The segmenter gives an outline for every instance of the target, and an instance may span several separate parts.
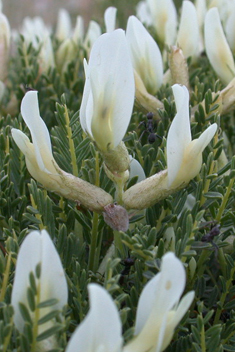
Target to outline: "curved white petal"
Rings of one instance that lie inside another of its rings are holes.
[[[198,23],[196,10],[194,4],[187,0],[183,1],[181,17],[180,24],[176,41],[178,46],[182,49],[183,53],[186,58],[197,55],[198,54],[199,34],[199,27]]]
[[[33,144],[32,144],[27,136],[20,130],[13,128],[12,127],[11,132],[12,136],[15,142],[23,154],[28,158],[32,156],[34,158],[35,158],[34,149],[31,148],[33,148]],[[33,155],[32,153],[33,151]]]
[[[92,95],[92,99],[87,98],[86,115],[86,124],[88,130],[88,120],[92,117],[88,116],[88,110],[93,112],[91,124],[92,135],[98,146],[101,150],[113,149],[118,145],[124,136],[128,127],[132,112],[134,100],[134,76],[124,31],[119,29],[109,33],[104,34],[98,38],[92,48],[89,61],[90,84]],[[93,107],[89,106],[93,103]]]
[[[194,140],[194,145],[191,151],[192,158],[200,153],[204,152],[203,151],[210,142],[214,136],[216,132],[218,127],[216,123],[215,123],[210,126],[202,133],[198,139]]]
[[[205,20],[205,30],[204,28],[205,36],[205,46],[207,55],[212,66],[218,75],[223,81],[226,85],[234,78],[235,74],[235,68],[233,56],[226,39],[223,30],[220,20],[218,9],[215,7],[209,10],[206,15]]]
[[[55,37],[61,41],[62,41],[68,38],[70,38],[69,37],[71,33],[71,28],[72,28],[70,16],[67,10],[61,8],[59,11],[58,15],[56,31],[55,35],[57,36]]]
[[[235,3],[233,8],[232,8],[228,18],[226,22],[225,29],[226,36],[230,47],[234,54],[235,50]]]
[[[91,48],[98,37],[102,34],[100,26],[97,22],[93,21],[90,21],[87,32],[86,37],[84,43],[85,46],[89,46]]]
[[[186,87],[176,84],[172,87],[175,100],[177,113],[171,124],[170,128],[168,132],[167,141],[167,157],[168,179],[168,185],[170,186],[173,182],[177,175],[181,166],[185,150],[191,141],[191,135],[189,115],[189,95],[188,91]]]
[[[179,259],[175,257],[174,253],[170,252],[163,256],[161,270],[155,277],[148,282],[141,294],[138,305],[137,310],[135,333],[136,337],[125,346],[123,351],[127,352],[158,351],[163,351],[162,345],[165,343],[166,338],[170,339],[172,338],[175,326],[170,323],[175,313],[175,306],[179,301],[181,295],[185,287],[186,277],[185,271],[183,265]]]
[[[139,1],[136,7],[136,12],[137,16],[141,22],[148,26],[152,25],[153,24],[148,5],[147,5],[146,1]]]
[[[90,310],[83,322],[78,326],[71,338],[66,349],[66,352],[118,352],[121,350],[122,342],[122,334],[121,336],[122,328],[121,323],[117,309],[112,299],[105,289],[96,284],[89,284],[88,287],[90,302]]]
[[[81,43],[83,41],[84,35],[84,21],[82,17],[81,16],[77,16],[76,23],[73,33],[73,37],[72,35],[73,40],[77,43]]]
[[[183,292],[185,285],[186,280],[185,271],[183,265],[179,259],[171,252],[169,252],[163,256],[162,262],[161,269],[160,273],[150,280],[143,290],[140,297],[137,309],[136,326],[135,330],[135,334],[138,334],[143,328],[146,324],[147,320],[151,319],[151,320],[157,317],[161,317],[169,311],[178,302],[180,297]]]
[[[130,168],[129,179],[134,178],[132,177],[138,176],[138,178],[137,183],[142,181],[142,180],[146,179],[146,177],[143,169],[140,163],[134,158],[130,155]]]
[[[133,66],[143,81],[148,92],[154,95],[160,87],[162,83],[163,79],[163,63],[161,53],[157,44],[139,20],[134,16],[130,16],[128,20],[126,34],[127,39],[130,49]]]
[[[184,316],[187,311],[192,303],[193,299],[194,299],[195,293],[194,291],[190,291],[182,298],[175,312],[174,321],[174,326],[176,327]]]
[[[50,140],[50,136],[46,125],[40,116],[37,95],[37,91],[28,91],[22,100],[21,107],[21,114],[31,133],[33,144],[34,145],[37,162],[40,169],[47,172],[51,171],[52,173],[55,172],[54,168],[50,160],[54,160],[52,153],[51,143]]]
[[[107,33],[111,32],[115,30],[116,18],[117,8],[113,7],[108,7],[105,12],[104,17],[105,24],[106,30]]]
[[[196,0],[195,2],[195,6],[197,14],[198,22],[200,28],[204,25],[204,21],[207,9],[206,4],[206,0]]]
[[[80,110],[80,116],[79,114],[81,126],[84,132],[87,133],[92,136],[91,131],[91,123],[93,114],[93,110],[90,114],[86,112],[88,106],[93,109],[93,99],[88,105],[88,100],[91,99],[90,94],[92,97],[92,94],[90,84],[90,71],[86,59],[84,59],[83,64],[84,64],[85,78],[85,82],[82,99]]]
[[[46,231],[42,229],[42,232],[36,231],[31,232],[24,240],[21,246],[18,254],[12,293],[11,302],[14,308],[14,321],[18,330],[22,332],[24,327],[24,322],[19,309],[19,302],[24,303],[28,308],[27,293],[27,288],[30,286],[29,281],[29,276],[30,272],[35,272],[36,265],[41,264],[41,275],[39,280],[40,284],[40,302],[51,299],[58,299],[58,303],[52,306],[49,310],[61,310],[66,303],[67,305],[68,290],[63,268],[58,254],[50,237]],[[46,313],[41,308],[40,313],[40,317]]]
[[[175,41],[176,37],[177,19],[177,14],[175,6],[173,0],[147,0],[147,4],[150,10],[150,13],[152,17],[152,23],[156,30],[157,34],[162,42],[167,45],[173,45]]]

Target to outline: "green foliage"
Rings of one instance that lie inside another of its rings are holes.
[[[191,126],[193,138],[197,138],[213,121],[217,123],[229,139],[226,146],[221,134],[203,152],[203,164],[199,175],[186,187],[140,213],[130,213],[130,230],[119,234],[123,249],[122,255],[115,249],[114,257],[108,259],[103,272],[98,272],[114,239],[113,230],[105,223],[102,214],[95,215],[90,211],[75,203],[44,189],[30,177],[26,167],[24,157],[12,139],[11,128],[17,128],[29,134],[20,114],[19,104],[28,86],[39,91],[40,112],[50,132],[55,160],[63,170],[94,184],[98,175],[100,187],[114,196],[115,187],[104,171],[101,156],[98,161],[98,172],[96,167],[97,155],[95,146],[82,131],[79,120],[79,111],[84,83],[81,58],[70,62],[66,71],[63,75],[58,68],[51,69],[46,73],[41,74],[38,59],[39,53],[21,37],[16,54],[10,64],[8,91],[2,102],[0,121],[0,335],[0,351],[30,351],[34,339],[31,314],[37,309],[55,304],[54,300],[36,303],[37,288],[36,281],[40,276],[40,267],[30,275],[30,285],[27,289],[28,307],[20,302],[20,310],[25,323],[22,333],[17,332],[13,323],[13,311],[10,300],[18,249],[30,230],[47,229],[56,247],[65,270],[69,289],[68,306],[63,313],[66,319],[62,324],[59,311],[55,310],[41,317],[37,324],[41,325],[52,320],[57,321],[52,327],[37,336],[37,343],[56,335],[59,348],[52,351],[62,351],[75,328],[85,317],[89,309],[87,286],[90,282],[97,282],[106,288],[115,300],[123,325],[124,338],[127,342],[133,334],[138,299],[146,282],[159,272],[162,256],[171,249],[184,263],[187,275],[186,291],[195,290],[195,299],[190,310],[178,326],[173,339],[166,352],[206,351],[210,352],[235,351],[235,296],[234,281],[235,277],[234,210],[235,144],[234,111],[222,116],[218,116],[216,100],[222,87],[205,56],[200,57],[197,62],[189,65],[191,92],[190,100],[193,119]],[[176,113],[176,108],[169,85],[163,85],[157,94],[165,107],[159,111],[160,120],[155,121],[155,130],[159,137],[153,144],[148,144],[147,135],[141,136],[143,129],[138,125],[147,117],[136,106],[124,141],[130,154],[138,160],[148,178],[166,168],[166,139],[169,127]],[[94,268],[89,267],[89,255],[94,231],[97,235]],[[128,257],[133,258],[133,263],[127,275],[123,275],[123,260]],[[16,98],[15,112],[7,113],[12,95]],[[228,162],[220,166],[221,154],[227,152]],[[220,233],[214,237],[208,237],[217,225]],[[138,181],[134,176],[125,187],[129,188]],[[174,239],[168,236],[169,227],[174,232]],[[193,204],[189,207],[189,200],[193,198]],[[82,56],[86,53],[80,48]],[[56,39],[52,38],[55,47]]]

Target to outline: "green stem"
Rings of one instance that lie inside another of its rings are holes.
[[[95,261],[99,263],[99,259],[98,261],[95,257],[96,255],[96,251],[98,232],[98,222],[99,214],[95,212],[93,214],[92,228],[91,235],[91,240],[89,256],[88,265],[88,269],[94,272],[95,268]],[[99,177],[99,154],[100,153],[96,152],[95,165],[96,170],[96,174],[95,184],[98,188],[100,184]]]
[[[123,196],[124,185],[123,180],[119,180],[121,181],[115,183],[116,189],[116,200],[119,205],[122,205],[123,201],[122,202]]]
[[[3,280],[1,292],[0,297],[0,301],[1,303],[4,299],[8,283],[9,276],[10,272],[11,256],[11,253],[9,253],[7,260],[6,268],[4,273],[3,276]]]
[[[231,192],[234,182],[234,178],[232,178],[232,180],[231,178],[225,194],[223,198],[222,203],[220,207],[217,215],[215,220],[218,222],[220,222],[221,218],[225,208]]]
[[[91,235],[91,240],[89,256],[88,266],[88,270],[90,270],[94,272],[94,268],[96,249],[97,240],[98,228],[98,220],[99,214],[95,212],[93,214],[92,228]]]
[[[124,258],[125,256],[125,251],[124,246],[121,239],[121,235],[119,231],[114,230],[113,232],[114,234],[114,240],[115,250],[118,257],[121,256],[121,258]]]
[[[201,348],[202,352],[206,352],[206,348],[205,337],[205,332],[204,323],[202,326],[201,332],[200,336],[201,334]]]
[[[214,325],[218,324],[223,308],[228,292],[229,294],[229,289],[231,285],[231,281],[232,282],[235,270],[235,268],[231,270],[231,273],[230,278],[226,283],[226,291],[222,293],[220,300],[220,305],[221,307],[216,310],[216,312],[213,324]]]
[[[69,146],[71,156],[71,160],[73,172],[73,175],[78,177],[78,170],[76,156],[74,142],[72,138],[72,130],[71,130],[69,117],[68,110],[66,105],[64,105],[65,111],[65,119],[66,123],[65,125],[67,132],[68,136]]]

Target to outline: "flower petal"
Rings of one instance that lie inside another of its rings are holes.
[[[21,114],[31,133],[33,143],[35,150],[36,157],[39,168],[43,171],[47,172],[56,173],[55,169],[51,161],[54,160],[52,153],[51,143],[50,140],[50,136],[46,125],[40,116],[37,95],[37,91],[28,91],[22,100],[21,107]]]
[[[111,32],[115,30],[116,18],[117,8],[113,7],[108,7],[105,12],[104,17],[105,22],[106,30],[107,33]]]
[[[15,324],[18,330],[22,332],[24,327],[24,322],[19,309],[19,302],[24,303],[28,308],[27,289],[30,285],[29,280],[29,276],[30,272],[35,272],[36,267],[40,262],[41,266],[40,285],[40,302],[50,299],[58,299],[58,303],[52,306],[52,310],[62,309],[65,304],[67,304],[68,290],[63,268],[58,254],[51,239],[46,231],[42,229],[42,232],[36,231],[31,232],[25,239],[22,244],[18,253],[17,262],[11,300],[15,312],[14,319]],[[45,311],[41,312],[40,316],[45,313]]]
[[[233,53],[235,52],[235,9],[234,5],[232,9],[226,22],[225,29],[227,39],[230,47]]]
[[[68,344],[66,352],[94,352],[98,351],[107,352],[116,352],[120,351],[122,344],[122,337],[121,333],[122,329],[121,323],[117,309],[112,299],[105,289],[96,284],[89,284],[88,288],[90,300],[90,310],[83,322],[77,327]]]
[[[216,72],[218,76],[222,79],[225,84],[227,84],[234,78],[235,74],[235,68],[233,56],[226,39],[223,30],[220,20],[218,9],[215,7],[209,10],[206,15],[205,20],[205,30],[204,28],[205,36],[205,46],[207,55],[212,66]]]
[[[138,305],[137,309],[137,313],[135,334],[138,334],[146,323],[150,316],[161,317],[172,308],[178,302],[180,297],[183,292],[185,285],[186,280],[184,267],[180,260],[171,252],[169,252],[163,256],[162,262],[161,269],[160,273],[153,278],[145,287],[141,294]]]
[[[138,178],[137,183],[142,181],[142,180],[146,179],[146,177],[143,169],[140,163],[134,158],[130,155],[130,170],[129,179],[134,178],[132,177],[138,176]]]
[[[106,33],[99,37],[92,48],[89,62],[90,78],[90,82],[93,99],[93,109],[89,108],[93,113],[91,130],[94,138],[98,146],[101,150],[113,149],[120,143],[126,132],[131,117],[134,100],[134,76],[124,31],[119,29],[110,33]]]
[[[127,344],[124,348],[124,352],[129,352],[133,351],[138,352],[150,350],[153,351],[157,349],[161,351],[160,344],[158,346],[159,338],[162,340],[162,336],[167,329],[170,338],[172,337],[174,327],[171,332],[165,324],[168,324],[168,314],[175,315],[175,310],[171,311],[178,302],[185,286],[186,276],[183,264],[171,251],[163,256],[161,270],[156,276],[147,283],[141,294],[138,305],[137,310],[135,333],[136,337]]]
[[[216,123],[214,123],[206,129],[200,136],[199,138],[193,141],[194,143],[193,147],[191,150],[190,155],[192,159],[198,155],[199,154],[203,152],[203,151],[210,142],[214,136],[216,132],[218,127]]]
[[[128,20],[126,34],[127,39],[130,49],[133,67],[137,72],[143,81],[148,92],[154,95],[160,87],[162,83],[163,79],[163,63],[161,53],[157,44],[139,20],[134,16],[130,16]]]
[[[185,150],[191,141],[191,135],[189,115],[189,95],[188,91],[186,87],[175,84],[172,88],[174,94],[177,112],[176,116],[173,120],[168,132],[167,141],[167,157],[168,179],[168,185],[171,185],[175,179],[178,173],[181,166]]]
[[[183,53],[186,58],[192,56],[192,57],[198,54],[199,32],[199,27],[198,23],[196,10],[194,4],[191,2],[187,0],[188,1],[183,1],[182,10],[179,29],[178,32],[177,39],[176,41],[178,46],[182,49]]]
[[[175,41],[177,24],[177,14],[175,6],[173,0],[147,0],[148,7],[149,7],[152,18],[152,22],[156,29],[157,34],[162,42],[167,45],[173,45]]]

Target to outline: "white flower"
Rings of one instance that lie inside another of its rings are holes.
[[[188,1],[183,1],[182,10],[179,28],[176,42],[178,46],[182,49],[183,53],[186,58],[195,56],[198,54],[199,38],[199,27],[197,17],[197,13],[195,7],[193,3],[187,0]]]
[[[84,21],[82,17],[81,16],[77,16],[76,23],[73,33],[72,38],[75,43],[77,43],[81,44],[83,42],[84,36]]]
[[[7,17],[0,11],[0,80],[3,81],[7,78],[8,68],[9,53],[10,47],[10,42],[11,32],[9,23]]]
[[[174,254],[169,252],[163,256],[162,260],[161,271],[151,280],[147,284],[141,293],[137,309],[137,314],[135,328],[134,338],[122,349],[123,340],[121,334],[121,321],[116,307],[110,296],[105,289],[96,284],[92,284],[88,285],[88,289],[91,308],[83,322],[77,327],[68,344],[66,352],[121,352],[143,352],[147,351],[152,352],[159,352],[164,350],[170,342],[174,334],[174,330],[188,309],[194,297],[194,293],[192,291],[185,295],[180,302],[180,298],[185,288],[186,278],[184,267],[180,260],[176,258]]]
[[[69,38],[71,34],[72,26],[70,16],[67,10],[66,10],[62,8],[59,11],[58,16],[56,30],[55,35],[58,40],[63,41],[68,38]]]
[[[85,84],[80,112],[80,119],[83,130],[91,136],[95,141],[100,150],[106,152],[115,148],[118,146],[125,134],[131,117],[134,100],[134,79],[132,66],[129,54],[125,35],[123,30],[119,29],[110,33],[106,33],[99,37],[93,46],[91,52],[89,62],[84,61],[84,65],[86,76]]]
[[[105,12],[104,17],[105,24],[106,30],[107,33],[111,32],[115,30],[116,18],[117,8],[113,7],[108,7]]]
[[[26,17],[23,21],[23,25],[21,31],[21,32],[24,37],[27,44],[28,44],[32,42],[33,47],[37,50],[39,47],[44,41],[51,33],[51,29],[45,25],[44,20],[40,17],[39,16],[32,18]]]
[[[204,30],[205,34],[205,46],[207,55],[212,66],[218,75],[225,84],[227,84],[234,78],[235,74],[235,66],[233,56],[223,31],[218,10],[215,6],[209,10],[206,15],[205,20],[205,26]]]
[[[29,139],[22,131],[13,128],[11,131],[14,140],[25,156],[27,168],[30,174],[47,189],[55,192],[69,199],[72,199],[79,202],[90,209],[102,210],[105,205],[112,203],[113,200],[111,196],[100,188],[93,185],[60,169],[53,156],[50,136],[46,126],[40,115],[38,103],[37,92],[35,91],[30,91],[25,94],[21,104],[21,114],[31,133],[33,143],[31,143]]]
[[[137,4],[136,8],[136,12],[137,16],[140,20],[143,23],[148,26],[152,25],[152,20],[148,6],[146,2],[147,1],[141,1]]]
[[[175,41],[176,37],[177,19],[177,14],[175,6],[173,0],[146,0],[152,20],[152,24],[155,28],[158,36],[163,44],[169,45],[173,45]]]
[[[74,332],[66,348],[66,352],[120,352],[123,340],[121,334],[122,330],[121,321],[116,307],[112,299],[105,289],[96,284],[89,284],[88,288],[90,303],[90,310],[86,317]]]
[[[37,91],[28,91],[25,95],[22,101],[21,106],[21,113],[30,131],[32,138],[32,144],[24,133],[19,130],[12,128],[12,135],[19,148],[20,148],[25,155],[26,159],[26,164],[29,171],[32,176],[40,182],[44,184],[49,174],[58,175],[58,170],[59,168],[53,157],[51,144],[50,137],[48,130],[43,120],[41,119],[38,104]]]
[[[235,53],[235,3],[234,6],[231,11],[226,22],[225,29],[226,36],[230,47],[233,53]]]
[[[183,297],[180,302],[180,298],[184,290],[186,281],[186,276],[183,264],[181,262],[173,253],[169,252],[163,256],[162,260],[161,271],[154,278],[150,280],[144,288],[140,296],[137,309],[137,313],[134,336],[136,336],[124,347],[123,352],[142,352],[146,351],[153,352],[159,352],[164,350],[170,342],[174,334],[174,330],[187,311],[193,300],[194,296],[194,292],[190,292]]]
[[[155,94],[160,87],[162,83],[163,79],[163,65],[161,53],[157,44],[139,20],[134,16],[130,16],[128,20],[126,34],[127,39],[131,54],[132,62],[134,68],[137,73],[143,82],[147,91],[151,94]]]
[[[98,23],[94,21],[90,21],[89,24],[86,36],[84,42],[84,46],[87,48],[92,48],[92,47],[94,43],[98,38],[98,37],[102,34],[100,25]]]
[[[215,123],[210,126],[201,134],[199,138],[192,141],[190,126],[189,111],[189,94],[186,87],[176,84],[172,87],[175,100],[177,113],[170,127],[167,138],[167,159],[168,181],[168,187],[174,188],[182,184],[186,184],[199,173],[202,163],[202,152],[212,139],[217,129],[217,124]]]
[[[33,324],[37,324],[39,319],[48,313],[55,310],[61,310],[67,304],[68,294],[68,288],[63,268],[58,254],[51,239],[46,230],[42,230],[41,233],[38,231],[34,231],[27,235],[20,248],[18,255],[12,292],[11,303],[14,308],[14,322],[17,329],[21,332],[23,332],[24,326],[24,320],[20,312],[19,303],[23,303],[29,310]],[[35,300],[37,304],[52,299],[57,299],[58,303],[46,308],[38,308],[36,306],[33,312],[29,305],[27,291],[30,286],[31,288],[29,277],[31,272],[34,273],[36,285]],[[51,319],[49,322],[38,325],[38,334],[39,334],[51,327],[54,323]],[[38,278],[35,273],[36,267],[40,264],[40,275]]]

